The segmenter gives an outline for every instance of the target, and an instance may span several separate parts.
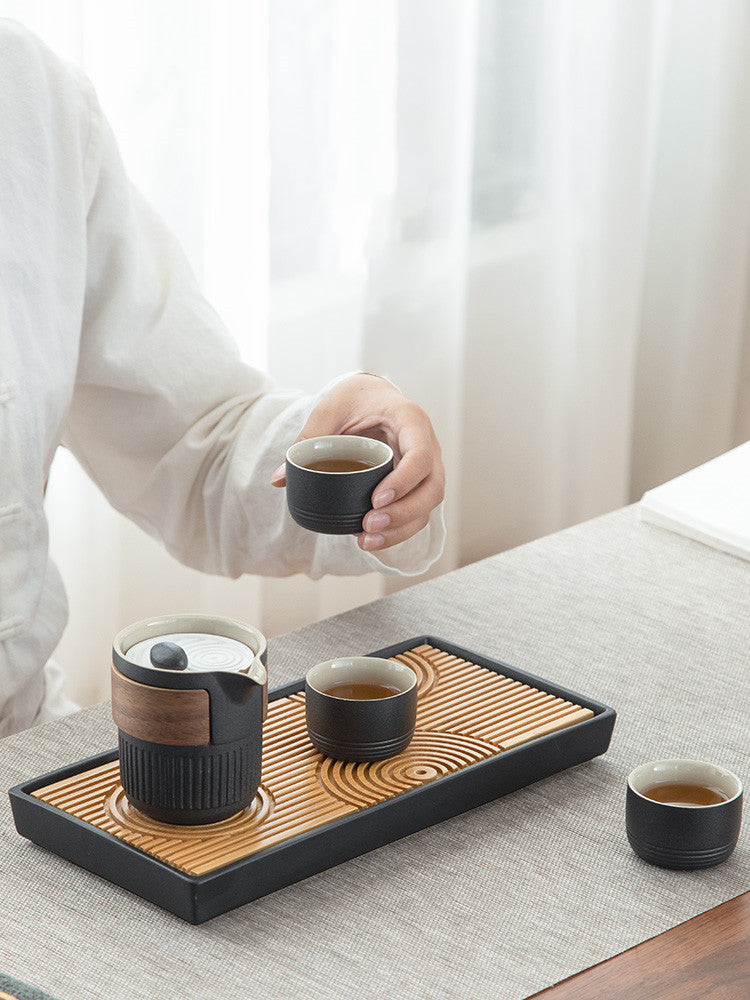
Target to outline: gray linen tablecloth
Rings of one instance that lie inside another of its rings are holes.
[[[750,564],[639,520],[636,508],[628,508],[470,566],[270,642],[271,687],[298,679],[314,661],[343,653],[365,652],[421,634],[431,634],[484,653],[612,706],[619,712],[612,743],[605,755],[256,901],[200,926],[192,926],[18,837],[4,795],[0,836],[3,912],[0,969],[66,1000],[136,997],[185,998],[384,998],[521,998],[621,951],[750,888],[748,824],[730,861],[706,872],[678,873],[648,867],[631,853],[624,832],[625,777],[634,764],[662,756],[704,757],[733,770],[745,781],[750,771]],[[105,704],[6,740],[0,744],[0,782],[4,788],[113,746],[116,734]]]

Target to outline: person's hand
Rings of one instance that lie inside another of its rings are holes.
[[[376,438],[389,444],[394,453],[394,469],[375,489],[372,500],[374,508],[363,518],[364,531],[357,536],[359,546],[368,551],[387,548],[407,539],[427,525],[431,511],[443,500],[445,479],[440,447],[427,414],[416,404],[406,398],[387,380],[368,374],[356,374],[337,383],[314,408],[296,440],[335,434],[350,434]],[[285,485],[285,468],[283,464],[272,474],[271,483],[280,487]]]

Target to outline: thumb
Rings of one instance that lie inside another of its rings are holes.
[[[283,487],[286,485],[285,464],[284,462],[271,474],[270,481],[271,485],[277,487]]]
[[[299,433],[290,445],[312,438],[344,433],[351,422],[352,414],[351,391],[350,387],[353,376],[346,376],[326,391],[313,407]],[[272,485],[280,487],[286,485],[285,462],[275,470],[270,479]]]
[[[330,412],[328,407],[318,404],[310,413],[308,418],[292,444],[312,438],[342,433],[343,429],[340,413]]]
[[[330,433],[336,433],[329,429],[330,421],[320,417],[316,408],[311,413],[297,436],[289,446],[310,438],[323,436]],[[282,487],[286,486],[286,465],[285,460],[271,475],[270,480],[271,486]]]

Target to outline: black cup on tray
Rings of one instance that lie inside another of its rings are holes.
[[[394,660],[363,656],[338,658],[317,664],[306,674],[305,685],[306,722],[309,738],[314,747],[326,756],[343,761],[364,762],[385,760],[402,752],[408,747],[414,733],[417,707],[417,676],[409,666]]]

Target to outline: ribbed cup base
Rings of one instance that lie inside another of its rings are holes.
[[[216,746],[178,747],[144,742],[119,731],[120,768],[123,788],[131,804],[146,815],[162,822],[180,825],[191,825],[218,822],[235,814],[252,802],[260,783],[261,765],[261,739],[245,740]]]
[[[414,731],[409,732],[391,740],[384,740],[368,743],[348,743],[330,740],[308,728],[308,735],[313,746],[326,756],[339,760],[351,762],[371,762],[384,760],[397,755],[405,750],[411,741]]]
[[[301,508],[289,505],[290,513],[295,522],[307,530],[319,533],[332,534],[359,534],[363,529],[363,519],[368,510],[352,514],[338,513],[334,516],[328,516],[315,511],[307,511]]]
[[[706,850],[678,850],[666,848],[647,843],[635,837],[628,831],[628,840],[635,853],[644,860],[653,865],[674,870],[689,870],[712,867],[728,859],[735,847],[735,843],[726,844]]]

